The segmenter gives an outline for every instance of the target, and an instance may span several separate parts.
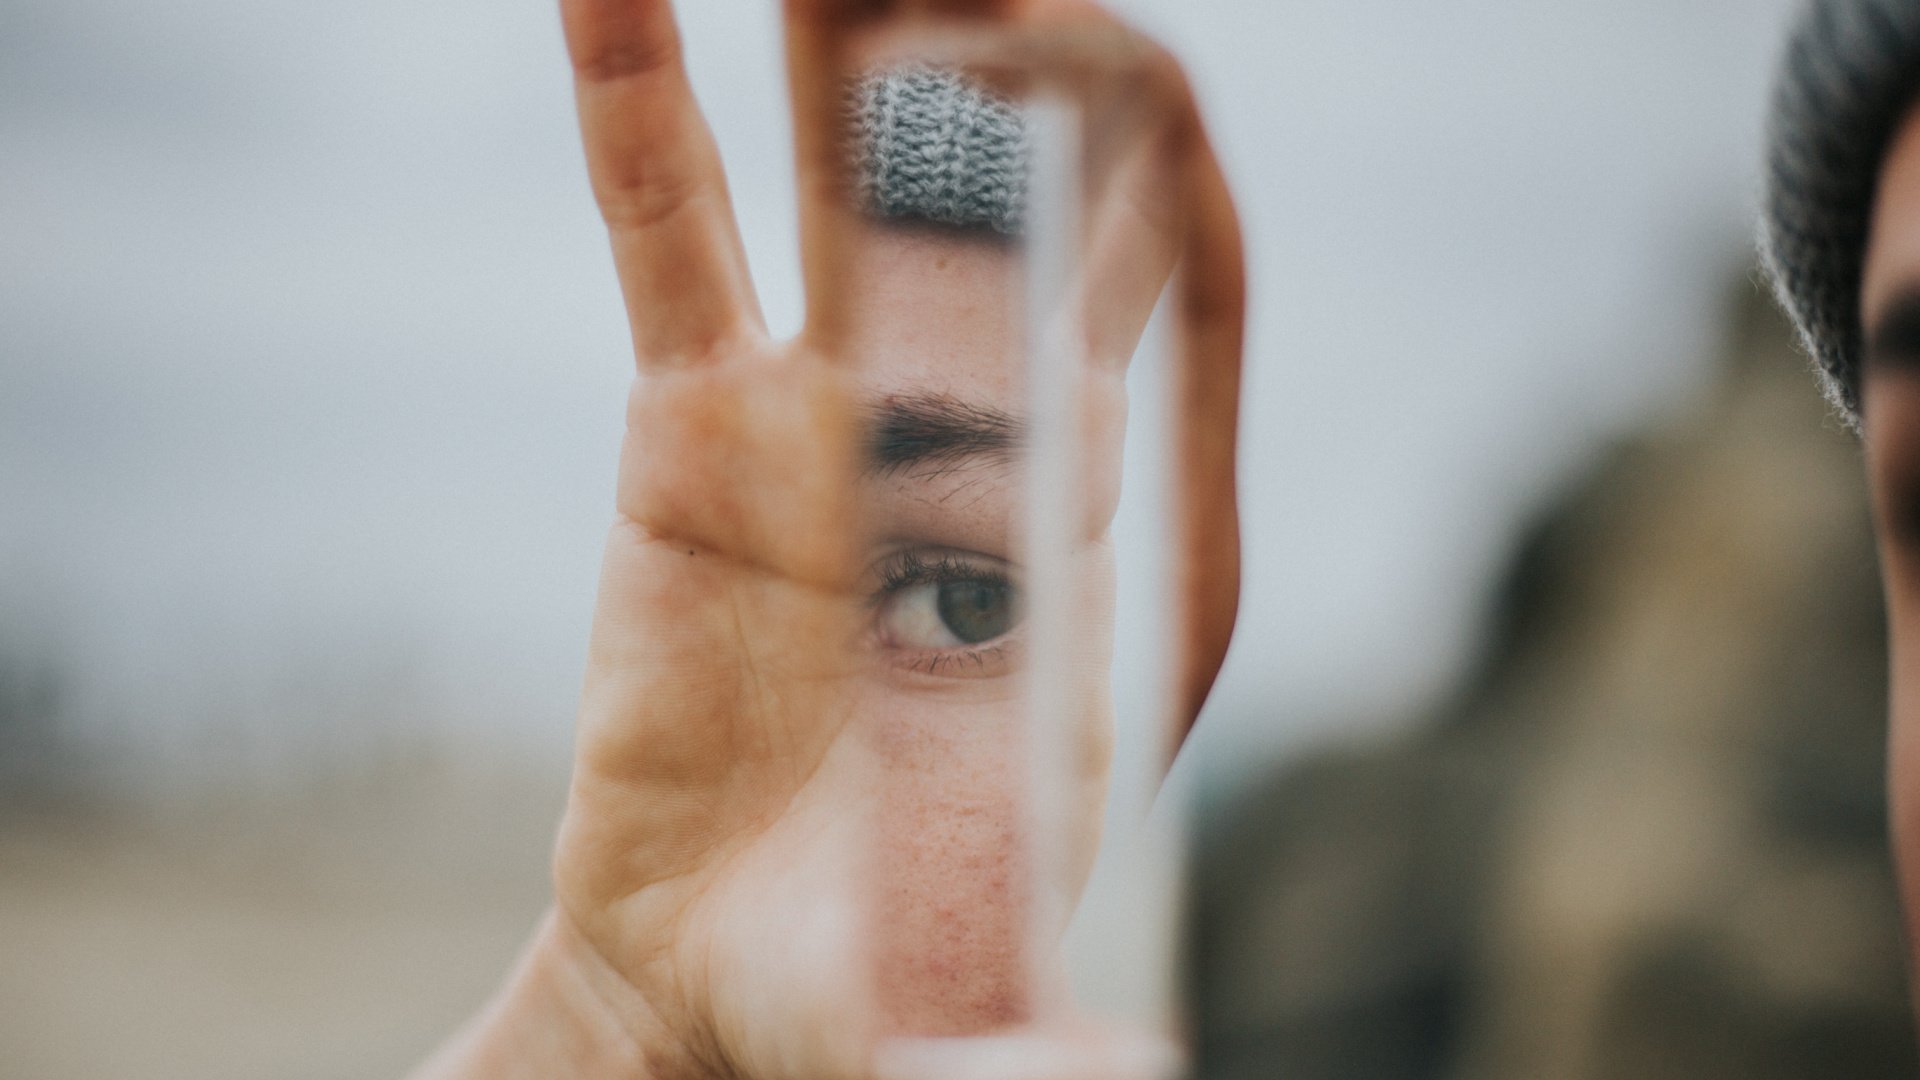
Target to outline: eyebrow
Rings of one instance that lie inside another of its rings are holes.
[[[942,394],[909,394],[882,398],[867,406],[866,466],[871,473],[888,474],[919,466],[955,467],[978,458],[997,465],[1009,462],[1025,435],[1021,419],[996,408]]]

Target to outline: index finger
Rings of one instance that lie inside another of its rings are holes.
[[[697,105],[686,72],[680,38],[669,0],[560,0],[563,24],[574,73],[577,103],[591,184],[609,233],[641,367],[670,366],[703,355],[716,342],[742,330],[759,330],[761,321],[717,148]]]

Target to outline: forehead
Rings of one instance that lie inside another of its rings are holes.
[[[845,356],[871,394],[933,393],[1008,407],[1017,393],[1023,329],[1019,306],[1021,282],[1019,249],[1004,239],[926,227],[863,222],[857,234],[843,286],[852,320]]]

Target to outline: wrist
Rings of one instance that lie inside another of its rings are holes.
[[[652,1017],[633,989],[623,984],[589,948],[562,913],[549,910],[506,983],[485,1008],[413,1075],[412,1080],[525,1080],[558,1076],[614,1080],[651,1080],[644,1034]]]

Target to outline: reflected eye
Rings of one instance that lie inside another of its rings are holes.
[[[883,570],[883,583],[875,595],[876,634],[885,647],[923,655],[915,666],[937,669],[943,661],[977,655],[976,646],[985,646],[1010,633],[1020,622],[1018,589],[1009,579],[1003,563],[985,557],[942,554],[930,560],[909,551],[894,558]]]
[[[937,587],[936,606],[942,625],[963,643],[974,644],[1000,636],[1012,627],[1014,619],[1010,584],[1004,581],[982,580],[946,583]]]

